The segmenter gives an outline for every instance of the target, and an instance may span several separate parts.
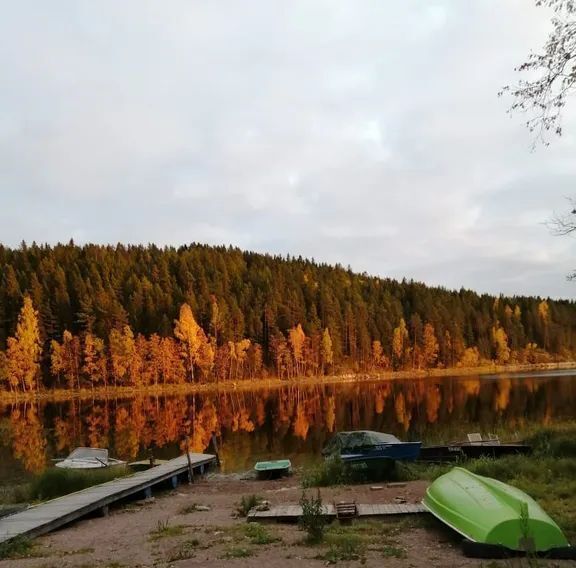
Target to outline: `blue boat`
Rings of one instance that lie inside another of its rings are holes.
[[[349,432],[339,432],[331,439],[322,451],[323,456],[339,456],[346,464],[368,464],[372,461],[413,461],[418,458],[422,442],[403,442],[394,436],[389,434],[372,431],[353,431]]]

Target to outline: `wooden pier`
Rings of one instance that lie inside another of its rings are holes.
[[[391,503],[387,504],[356,504],[356,514],[347,518],[378,518],[403,515],[428,513],[427,509],[420,503],[413,504],[409,503],[402,504]],[[257,522],[272,521],[290,523],[294,523],[298,521],[302,514],[302,507],[299,505],[284,505],[270,508],[269,510],[261,511],[254,510],[249,513],[247,518],[248,522]],[[323,515],[329,519],[336,519],[338,516],[337,507],[332,504],[325,504],[323,507]]]
[[[162,484],[171,484],[175,489],[180,478],[188,475],[191,468],[193,475],[202,475],[211,464],[215,463],[216,457],[212,455],[189,453],[190,462],[185,454],[156,467],[63,496],[0,519],[0,544],[18,537],[32,538],[49,532],[92,513],[107,514],[109,506],[121,500],[131,497],[150,497],[154,486]]]

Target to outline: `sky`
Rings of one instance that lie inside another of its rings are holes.
[[[482,292],[575,298],[576,285],[565,278],[576,267],[575,240],[552,236],[545,223],[553,215],[570,209],[566,198],[576,193],[576,96],[565,113],[564,136],[532,151],[533,137],[524,126],[524,116],[505,113],[511,101],[496,96],[503,85],[517,82],[514,67],[542,45],[550,29],[550,13],[529,0],[210,0],[94,0],[0,2],[0,243],[16,247],[20,242],[147,243],[176,246],[192,242],[233,245],[254,251],[305,256],[381,276],[413,279],[450,288],[466,287]]]

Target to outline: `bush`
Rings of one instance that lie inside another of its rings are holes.
[[[326,517],[324,513],[321,495],[319,489],[316,497],[309,497],[303,492],[300,500],[300,504],[302,508],[302,515],[299,522],[300,527],[307,532],[306,542],[309,544],[316,544],[322,542],[327,522]]]
[[[343,484],[350,480],[347,469],[343,461],[339,456],[335,456],[313,466],[304,472],[302,478],[302,484],[304,488],[315,487],[325,487]]]

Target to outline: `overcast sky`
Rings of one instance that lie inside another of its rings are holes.
[[[449,287],[469,287],[480,291],[575,297],[576,283],[566,283],[565,274],[576,267],[575,240],[551,236],[543,223],[554,213],[568,209],[565,197],[576,194],[576,97],[564,122],[565,136],[531,153],[531,137],[520,117],[505,114],[510,101],[497,98],[499,88],[518,79],[513,69],[533,49],[540,48],[549,30],[549,13],[529,0],[330,0],[154,1],[2,1],[0,24],[0,242],[16,247],[21,240],[53,243],[73,238],[76,242],[184,244],[192,241],[233,245],[257,251],[301,255],[383,276],[412,278]]]

